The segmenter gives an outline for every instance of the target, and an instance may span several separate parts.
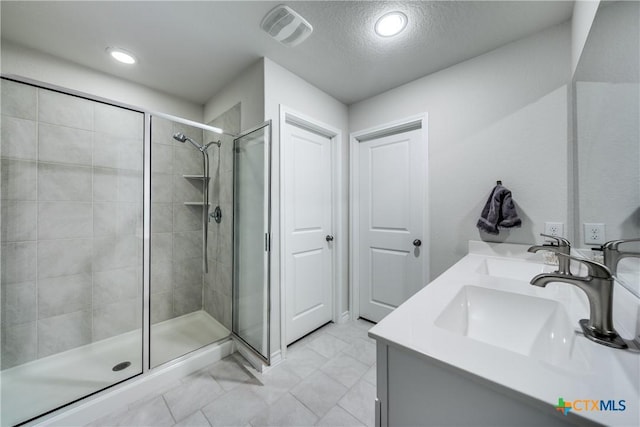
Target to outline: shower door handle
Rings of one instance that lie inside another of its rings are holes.
[[[334,240],[334,237],[331,235],[326,235],[325,240],[328,242],[330,242]]]

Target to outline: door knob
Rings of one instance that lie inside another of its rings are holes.
[[[413,245],[416,247],[420,247],[422,244],[421,240],[420,239],[416,239],[413,241]]]
[[[331,235],[327,235],[325,238],[327,242],[330,242],[334,240],[334,237]]]

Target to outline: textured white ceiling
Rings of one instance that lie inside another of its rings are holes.
[[[391,2],[369,1],[198,1],[46,2],[2,1],[0,5],[2,38],[199,103],[204,103],[220,90],[238,74],[261,57],[266,56],[345,103],[350,104],[481,54],[518,39],[570,19],[574,1],[409,1]],[[304,43],[292,48],[282,46],[259,29],[260,20],[271,8],[282,3],[287,4],[307,19],[314,26],[314,32]],[[409,18],[407,29],[398,37],[386,39],[377,37],[373,31],[375,19],[390,10],[402,10]],[[108,46],[119,46],[133,51],[141,61],[134,67],[126,67],[112,62],[103,51]]]

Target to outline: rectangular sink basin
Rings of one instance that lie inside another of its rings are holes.
[[[495,258],[484,258],[476,270],[477,273],[484,274],[496,277],[500,277],[526,281],[530,281],[536,274],[547,273],[557,270],[557,266],[533,262]]]
[[[556,365],[560,365],[571,360],[574,367],[578,367],[573,356],[573,350],[576,335],[574,331],[578,324],[574,327],[562,305],[556,301],[530,296],[473,286],[464,286],[444,309],[435,321],[436,326],[468,338]]]

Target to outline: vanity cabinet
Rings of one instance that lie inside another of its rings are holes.
[[[578,419],[570,414],[566,417],[545,402],[539,402],[506,388],[443,363],[378,340],[377,345],[377,382],[376,427],[458,426],[551,426],[590,425],[583,419]]]
[[[376,425],[380,427],[425,426],[554,426],[580,425],[640,426],[640,353],[611,348],[591,341],[582,334],[579,321],[589,316],[589,305],[583,290],[565,283],[550,283],[547,287],[530,286],[531,278],[554,267],[545,264],[541,255],[528,252],[528,245],[479,242],[469,243],[469,254],[397,308],[367,332],[377,343],[377,376]],[[640,301],[620,286],[614,293],[614,325],[624,338],[636,336],[640,318]],[[563,402],[601,402],[595,410],[580,403],[565,412],[556,408],[561,398]]]

